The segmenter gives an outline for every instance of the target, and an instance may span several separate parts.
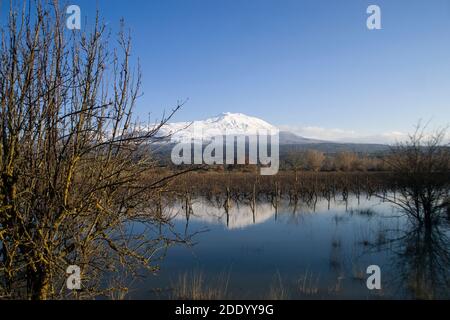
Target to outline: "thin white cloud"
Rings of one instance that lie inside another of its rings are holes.
[[[377,134],[369,135],[357,132],[353,130],[346,130],[338,128],[326,128],[315,126],[305,126],[279,125],[280,130],[292,132],[302,137],[323,140],[337,142],[360,143],[372,143],[391,144],[396,142],[403,141],[408,137],[407,133],[397,131],[385,132]]]

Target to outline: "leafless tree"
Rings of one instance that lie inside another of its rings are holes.
[[[286,158],[286,162],[293,171],[294,169],[295,177],[295,181],[297,184],[298,180],[298,171],[302,170],[304,167],[304,158],[302,153],[300,152],[292,151],[287,154]]]
[[[309,170],[318,172],[321,169],[325,159],[324,153],[316,150],[308,150],[305,154],[306,165],[308,169]]]
[[[1,27],[0,64],[0,295],[7,298],[49,299],[71,297],[80,298],[94,296],[115,289],[99,285],[107,271],[135,271],[140,267],[156,270],[155,262],[160,253],[172,240],[163,237],[155,226],[167,222],[162,213],[155,210],[148,210],[170,177],[157,178],[153,173],[155,165],[150,156],[141,150],[141,146],[151,139],[179,106],[149,130],[141,130],[132,112],[139,94],[140,73],[130,65],[131,45],[129,37],[122,30],[117,37],[117,48],[112,49],[107,31],[97,16],[90,32],[73,32],[66,29],[59,4],[43,5],[38,1],[27,8],[17,10],[12,4],[6,24]],[[68,293],[65,288],[66,268],[70,265],[78,265],[82,271],[82,291]],[[135,234],[130,227],[136,219],[148,227],[145,233]]]
[[[335,160],[335,164],[336,170],[345,171],[349,171],[353,169],[355,161],[357,160],[357,156],[354,153],[350,152],[341,152],[336,155]]]
[[[426,134],[426,127],[418,124],[413,134],[409,135],[408,141],[396,145],[392,148],[390,156],[385,158],[390,169],[393,173],[393,178],[400,194],[393,196],[389,196],[385,198],[400,207],[416,222],[428,229],[437,223],[442,213],[447,212],[449,208],[450,184],[450,158],[449,145],[445,143],[447,129],[439,130],[431,134]]]

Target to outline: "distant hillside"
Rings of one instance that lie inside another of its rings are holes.
[[[288,152],[295,151],[315,150],[327,153],[349,152],[369,154],[383,153],[389,151],[390,146],[381,144],[368,144],[346,143],[341,143],[324,142],[320,143],[300,144],[292,144],[280,145],[280,156]]]
[[[278,131],[276,127],[261,119],[249,116],[239,113],[224,113],[217,116],[204,120],[189,122],[185,122],[169,123],[162,127],[153,143],[148,146],[159,160],[166,161],[170,161],[170,154],[174,144],[182,141],[186,139],[191,139],[196,143],[209,144],[214,136],[222,135],[226,139],[226,135],[243,136],[254,135],[259,132],[267,132],[272,133]],[[289,152],[299,152],[307,150],[315,150],[330,154],[342,152],[350,152],[362,154],[375,154],[385,152],[389,150],[389,146],[380,144],[342,143],[332,142],[313,139],[303,137],[288,131],[279,131],[280,155],[281,161]],[[194,127],[201,128],[200,132],[193,132]],[[142,128],[142,130],[147,130],[150,128]],[[161,139],[168,136],[172,138]]]

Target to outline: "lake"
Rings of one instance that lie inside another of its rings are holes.
[[[181,235],[192,236],[190,245],[176,245],[169,248],[160,264],[160,271],[146,276],[134,284],[128,297],[140,299],[194,298],[267,299],[393,299],[416,298],[448,298],[449,267],[446,263],[449,231],[438,229],[430,238],[415,230],[404,215],[391,205],[376,198],[349,196],[347,202],[332,198],[330,205],[326,200],[318,200],[314,208],[300,202],[294,205],[282,200],[276,211],[272,203],[259,201],[253,211],[251,204],[232,202],[228,215],[221,202],[214,203],[202,198],[193,200],[188,218],[183,204],[176,204],[170,209],[174,232]],[[381,270],[382,290],[369,290],[365,282],[369,276],[366,272],[369,265],[378,265]]]

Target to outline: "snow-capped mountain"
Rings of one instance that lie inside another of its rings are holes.
[[[189,122],[166,123],[158,132],[158,137],[169,137],[172,142],[186,141],[186,139],[196,141],[203,140],[205,142],[216,136],[231,135],[239,136],[240,135],[255,135],[259,133],[272,134],[276,134],[279,130],[274,126],[263,120],[240,113],[231,113],[227,112],[211,118],[204,120]]]
[[[222,135],[245,136],[249,136],[257,134],[274,134],[279,133],[279,145],[288,151],[294,148],[301,150],[306,150],[310,148],[325,152],[338,152],[345,151],[369,153],[386,151],[387,145],[340,143],[307,138],[298,135],[288,131],[278,131],[277,127],[261,119],[240,113],[233,113],[227,112],[211,118],[190,122],[177,122],[167,123],[158,131],[155,141],[158,145],[190,141],[207,143],[210,142],[212,137],[216,137]],[[153,127],[141,127],[141,130],[147,131]],[[201,127],[200,131],[193,130]]]

